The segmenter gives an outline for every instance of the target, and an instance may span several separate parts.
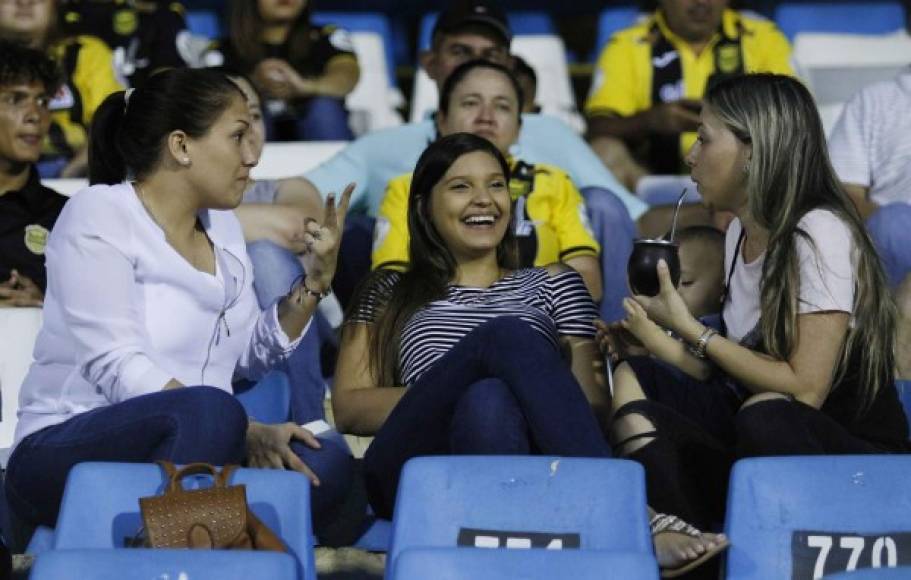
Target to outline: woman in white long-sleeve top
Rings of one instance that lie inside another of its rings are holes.
[[[48,286],[43,327],[37,341],[34,363],[22,387],[15,447],[8,465],[6,491],[13,510],[28,523],[54,525],[68,470],[81,461],[203,461],[218,464],[246,462],[252,466],[296,469],[319,485],[317,464],[337,454],[297,424],[265,425],[249,420],[230,390],[235,374],[255,380],[290,355],[308,328],[318,300],[327,293],[335,268],[340,228],[351,191],[346,191],[337,207],[330,196],[323,222],[310,221],[307,230],[308,275],[281,301],[261,312],[252,289],[252,271],[239,224],[231,209],[239,204],[256,158],[248,135],[250,120],[243,93],[222,74],[209,71],[172,70],[154,76],[139,90],[111,95],[96,113],[90,156],[91,186],[73,196],[51,234],[47,249]]]

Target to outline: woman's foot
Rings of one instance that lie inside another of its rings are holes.
[[[651,522],[652,534],[656,557],[663,578],[671,578],[679,576],[695,568],[727,548],[729,543],[724,534],[703,533],[675,516],[656,513]]]

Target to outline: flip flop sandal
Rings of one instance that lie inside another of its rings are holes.
[[[702,532],[675,515],[656,513],[649,522],[652,538],[662,533],[680,533],[695,537],[700,537]],[[659,575],[663,578],[676,578],[696,568],[725,550],[730,546],[729,541],[725,539],[694,559],[690,560],[675,568],[662,568]]]

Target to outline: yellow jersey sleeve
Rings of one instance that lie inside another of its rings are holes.
[[[95,112],[105,98],[112,93],[125,88],[116,80],[113,62],[113,54],[104,42],[93,36],[80,36],[77,41],[81,44],[72,80],[80,94],[82,102],[83,124],[88,127]]]
[[[600,248],[592,232],[584,200],[568,175],[558,168],[545,166],[546,170],[550,175],[550,180],[555,194],[551,226],[556,233],[559,252],[559,260],[564,262],[569,259],[581,256],[598,256]]]
[[[650,70],[643,70],[637,65],[643,58],[642,52],[650,49],[641,39],[644,33],[641,24],[617,33],[610,39],[600,55],[596,66],[590,94],[584,106],[584,111],[587,116],[611,115],[629,116],[647,108],[651,89]]]
[[[404,270],[409,262],[408,205],[408,198],[412,177],[410,173],[394,178],[389,182],[383,199],[378,210],[377,221],[374,232],[374,240],[371,258],[372,269],[383,267]]]

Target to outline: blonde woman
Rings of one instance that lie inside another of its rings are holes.
[[[801,83],[785,75],[748,75],[720,83],[708,92],[700,117],[697,142],[686,158],[705,204],[737,215],[727,233],[725,256],[726,293],[721,333],[703,325],[688,312],[663,263],[659,264],[660,294],[653,298],[637,296],[624,302],[627,316],[618,329],[602,327],[604,341],[616,355],[622,351],[624,330],[632,334],[658,358],[632,358],[615,366],[612,428],[616,451],[646,465],[650,504],[660,511],[670,511],[700,526],[721,520],[729,467],[734,459],[745,456],[901,452],[908,450],[908,425],[893,385],[896,314],[877,255],[854,207],[835,177],[827,156],[824,133],[811,96]],[[661,327],[673,330],[684,342],[667,337]]]

